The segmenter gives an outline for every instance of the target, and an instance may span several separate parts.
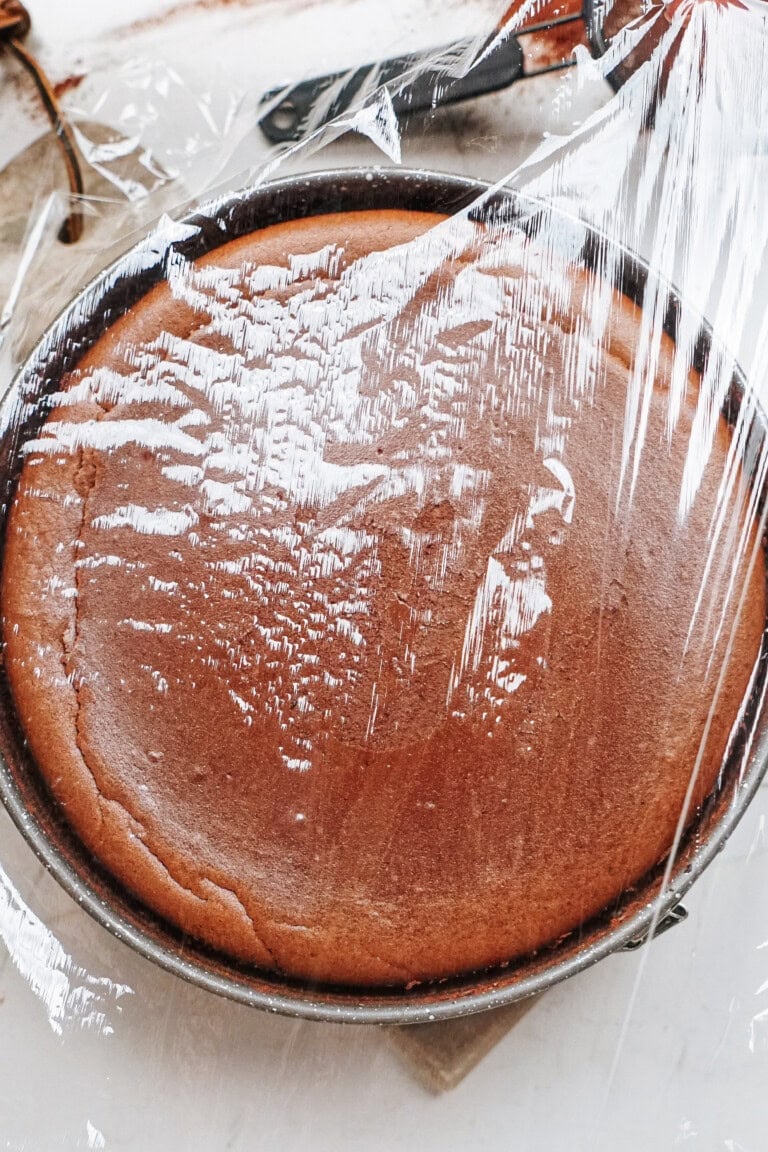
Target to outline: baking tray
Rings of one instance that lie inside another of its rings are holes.
[[[756,792],[768,765],[768,728],[765,705],[768,646],[765,635],[754,688],[716,793],[709,798],[682,842],[665,884],[663,864],[606,912],[551,948],[496,968],[408,988],[356,988],[315,985],[233,962],[186,937],[138,903],[90,857],[63,820],[26,748],[4,676],[0,674],[0,797],[23,836],[64,889],[113,935],[177,976],[243,1004],[298,1017],[339,1022],[409,1024],[455,1017],[504,1005],[539,993],[623,948],[637,946],[674,919],[674,911],[684,893],[723,847]],[[0,407],[0,534],[4,534],[5,520],[21,465],[20,445],[38,431],[47,413],[46,396],[55,393],[61,380],[105,329],[164,278],[170,259],[194,259],[249,231],[287,220],[342,211],[395,208],[452,213],[468,210],[473,217],[500,219],[532,236],[543,227],[589,268],[610,280],[641,307],[652,280],[669,301],[663,327],[674,340],[681,320],[694,321],[699,334],[692,361],[701,372],[717,343],[710,327],[682,303],[674,290],[661,283],[641,260],[586,223],[542,201],[452,175],[399,169],[325,171],[258,185],[206,203],[180,221],[157,229],[101,274],[73,300],[37,346],[13,382]],[[749,405],[750,433],[745,439],[744,465],[762,493],[764,478],[758,471],[768,425],[737,366],[724,410],[732,421],[745,403]]]

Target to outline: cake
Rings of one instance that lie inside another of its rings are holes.
[[[305,980],[357,986],[404,985],[486,968],[543,950],[613,909],[664,859],[717,783],[754,677],[765,624],[765,569],[750,496],[729,428],[695,372],[676,372],[674,345],[645,339],[641,311],[603,280],[512,228],[389,209],[341,213],[275,225],[226,243],[195,262],[173,259],[166,279],[100,336],[58,386],[42,428],[29,443],[7,523],[2,585],[6,677],[29,748],[62,814],[99,865],[157,916],[229,958]]]

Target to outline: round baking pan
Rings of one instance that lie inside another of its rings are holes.
[[[359,989],[308,984],[234,962],[185,937],[132,898],[92,859],[66,825],[28,754],[5,679],[0,676],[0,796],[23,836],[67,892],[109,931],[164,968],[208,990],[263,1009],[312,1019],[366,1023],[413,1023],[457,1016],[499,1006],[537,993],[651,934],[726,842],[757,789],[768,763],[768,726],[763,715],[768,652],[765,639],[758,672],[741,729],[732,746],[716,794],[711,796],[682,840],[671,868],[661,866],[605,913],[552,947],[494,969],[408,988]],[[452,176],[398,169],[324,172],[265,184],[207,203],[183,220],[156,230],[84,289],[47,333],[16,378],[0,410],[0,482],[2,486],[2,530],[21,464],[20,446],[39,429],[46,415],[45,395],[56,391],[62,378],[103,331],[164,277],[170,259],[193,259],[238,236],[277,222],[332,212],[392,208],[453,213],[466,210],[479,219],[498,218],[532,236],[542,229],[578,261],[610,280],[641,307],[653,274],[641,261],[586,224],[542,202]],[[750,433],[744,437],[744,466],[756,485],[767,426],[737,369],[726,404],[726,415],[733,420],[743,404],[749,403]],[[664,327],[673,339],[683,316],[699,330],[694,365],[702,371],[716,344],[710,328],[685,308],[675,293],[661,284],[668,306]]]

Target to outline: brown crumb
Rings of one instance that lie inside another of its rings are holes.
[[[79,87],[85,78],[85,74],[76,74],[67,76],[54,84],[53,88],[55,96],[60,99],[65,94],[70,91],[74,90]]]

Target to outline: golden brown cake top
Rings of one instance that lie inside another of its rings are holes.
[[[27,457],[8,531],[3,587],[7,670],[22,723],[41,769],[83,841],[119,880],[174,924],[235,956],[304,977],[337,982],[399,982],[448,975],[512,958],[551,943],[612,903],[669,852],[677,826],[713,788],[757,658],[765,618],[764,575],[739,467],[728,466],[729,430],[702,400],[696,374],[673,374],[673,347],[664,337],[657,365],[644,357],[640,312],[603,281],[511,229],[406,212],[360,212],[279,225],[228,244],[194,264],[184,262],[87,352]]]

